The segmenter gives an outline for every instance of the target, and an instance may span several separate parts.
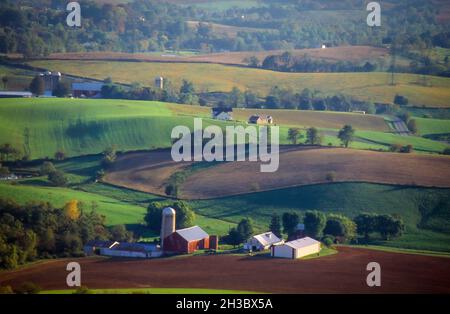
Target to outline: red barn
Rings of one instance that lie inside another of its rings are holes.
[[[177,230],[166,237],[163,242],[164,243],[163,248],[164,252],[177,253],[183,253],[187,254],[192,253],[200,249],[209,249],[209,235],[202,229],[198,226],[193,226],[193,227]]]

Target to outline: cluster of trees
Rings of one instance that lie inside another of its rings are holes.
[[[169,102],[196,105],[201,104],[193,83],[187,80],[183,80],[180,88],[176,89],[168,79],[164,78],[164,86],[163,90],[149,87],[145,87],[138,83],[133,83],[129,88],[112,83],[108,78],[104,80],[106,84],[102,88],[101,92],[103,98],[118,99],[148,100]]]
[[[186,228],[190,227],[194,225],[195,217],[195,213],[192,208],[189,204],[183,201],[177,201],[172,203],[168,202],[151,202],[147,208],[147,212],[144,218],[145,223],[149,229],[155,232],[160,232],[161,228],[162,216],[162,210],[167,207],[172,207],[176,212],[176,228],[179,229]]]
[[[48,161],[44,161],[41,166],[40,169],[40,175],[45,176],[47,176],[49,182],[54,186],[58,187],[62,187],[66,186],[69,182],[67,177],[64,172],[56,168],[52,162]]]
[[[340,214],[325,214],[319,211],[306,211],[302,217],[295,212],[284,212],[281,217],[277,214],[273,214],[270,221],[269,230],[281,239],[284,233],[290,239],[296,238],[298,232],[297,225],[303,221],[305,227],[304,234],[312,238],[321,239],[327,244],[338,243],[342,243],[356,240],[361,241],[358,237],[362,237],[363,242],[368,243],[374,235],[378,234],[383,240],[389,240],[400,236],[403,234],[405,227],[401,218],[395,215],[361,214],[352,219]],[[229,233],[221,239],[226,243],[236,246],[248,240],[254,233],[253,223],[250,219],[246,218],[240,221],[237,227],[229,229]]]
[[[337,242],[345,242],[353,240],[358,236],[362,236],[367,243],[370,239],[370,237],[377,233],[385,240],[389,240],[401,236],[404,231],[404,223],[400,217],[393,215],[363,214],[356,216],[353,220],[343,215],[337,214],[327,214],[317,211],[306,211],[302,217],[305,228],[304,232],[306,236],[317,238],[328,238],[331,236]],[[301,218],[296,212],[287,212],[282,215],[281,219],[283,230],[281,229],[280,218],[277,214],[273,214],[270,225],[270,230],[278,236],[282,236],[282,231],[290,238],[297,232],[296,226],[301,222]]]
[[[305,138],[304,144],[311,145],[321,145],[322,141],[322,136],[318,129],[313,127],[306,129],[306,135],[303,134],[300,128],[288,128],[288,135],[287,139],[295,146],[301,139]],[[355,135],[355,129],[350,125],[345,125],[337,134],[338,139],[341,141],[342,145],[347,148],[354,139]]]
[[[374,103],[356,100],[343,94],[329,95],[324,95],[318,90],[312,91],[306,88],[298,92],[296,92],[290,88],[281,88],[276,86],[271,89],[266,97],[262,98],[250,90],[243,92],[235,86],[225,99],[221,101],[218,105],[230,107],[251,108],[284,109],[288,109],[330,111],[348,112],[355,111],[364,111],[369,114],[373,114],[377,112],[377,108]]]
[[[87,0],[79,0],[82,10],[82,27],[67,30],[65,3],[51,0],[5,0],[0,3],[0,53],[23,53],[26,57],[47,55],[52,52],[113,51],[136,52],[190,49],[200,50],[205,52],[229,50],[239,51],[250,50],[265,50],[319,47],[324,42],[331,46],[344,45],[380,45],[391,42],[398,36],[399,46],[406,51],[436,45],[447,47],[449,43],[448,30],[436,20],[437,12],[435,5],[426,1],[415,1],[413,6],[408,0],[393,1],[384,11],[383,29],[373,29],[362,26],[366,19],[359,15],[349,18],[348,14],[339,14],[345,10],[359,8],[362,12],[365,6],[359,1],[341,1],[339,5],[331,0],[312,1],[264,0],[265,4],[254,7],[236,7],[225,10],[212,10],[193,5],[189,6],[154,0],[138,0],[116,5],[109,3]],[[189,25],[187,21],[205,21],[234,26],[255,28],[259,31],[242,29],[232,36],[223,32],[215,31],[211,24],[202,22],[195,26]]]
[[[306,56],[300,57],[292,55],[290,52],[285,52],[280,55],[271,55],[266,57],[261,64],[261,68],[265,69],[286,72],[372,72],[377,69],[377,65],[367,62],[361,64],[349,61],[330,62],[323,60],[315,60]],[[253,67],[258,66],[259,63],[257,59],[251,58],[248,65]]]
[[[132,235],[122,225],[109,229],[105,226],[105,217],[98,215],[93,209],[88,210],[87,206],[76,200],[69,201],[63,208],[57,208],[48,203],[30,203],[22,206],[12,200],[0,199],[0,268],[13,268],[38,258],[45,258],[75,256],[81,256],[83,246],[87,241],[95,239],[104,240],[113,239],[122,241],[131,239]]]

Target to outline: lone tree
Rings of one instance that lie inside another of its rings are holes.
[[[418,130],[417,123],[415,119],[410,119],[407,124],[407,126],[410,132],[414,134],[417,134]]]
[[[31,82],[29,88],[32,93],[36,95],[43,95],[45,91],[45,83],[42,77],[40,76],[35,76]]]
[[[338,136],[338,137],[341,141],[343,145],[344,145],[347,149],[349,145],[353,140],[355,131],[351,125],[346,125],[339,131]]]
[[[298,128],[289,128],[288,133],[288,140],[294,145],[296,145],[298,141],[298,140],[301,136],[300,129]]]
[[[246,218],[241,220],[236,228],[241,237],[242,241],[242,242],[250,238],[252,235],[254,231],[253,230],[253,226],[251,220],[248,218]]]
[[[277,214],[273,214],[271,220],[270,227],[270,231],[274,233],[277,237],[281,238],[281,227],[280,216]]]
[[[0,160],[5,161],[11,160],[10,159],[11,156],[13,160],[15,160],[19,159],[20,155],[21,154],[19,150],[14,147],[9,143],[6,143],[0,146]]]
[[[306,133],[306,143],[312,145],[320,145],[321,143],[321,137],[319,132],[316,128],[312,127],[308,129]]]
[[[61,187],[66,186],[68,183],[68,181],[65,175],[62,171],[58,170],[52,172],[48,175],[48,179],[54,186]]]
[[[401,106],[407,106],[409,102],[407,98],[403,96],[397,94],[394,99],[394,104]]]
[[[57,150],[59,151],[55,152],[54,158],[59,161],[64,160],[66,156],[64,151],[62,150]]]
[[[320,236],[325,226],[326,222],[326,217],[323,213],[316,211],[307,211],[305,214],[304,219],[305,231],[306,235],[313,237],[317,237]]]

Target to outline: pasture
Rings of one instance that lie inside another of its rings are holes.
[[[321,91],[327,94],[342,93],[363,100],[386,103],[392,103],[396,93],[407,97],[412,105],[435,107],[450,107],[450,78],[438,77],[429,77],[430,86],[420,86],[420,75],[408,74],[396,74],[396,82],[395,86],[390,86],[390,74],[382,72],[360,73],[287,73],[258,69],[229,66],[214,64],[190,63],[164,63],[160,62],[152,63],[131,62],[79,61],[42,60],[30,62],[34,67],[44,68],[69,74],[103,80],[107,77],[111,77],[115,82],[126,83],[138,82],[146,86],[152,86],[154,77],[162,76],[171,80],[175,86],[179,87],[183,79],[192,81],[199,92],[231,91],[234,86],[244,90],[249,89],[265,96],[273,86],[280,86],[300,91],[304,88]]]

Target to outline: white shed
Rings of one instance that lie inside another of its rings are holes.
[[[278,245],[284,243],[284,241],[276,236],[274,233],[270,232],[260,234],[256,235],[249,239],[247,241],[244,245],[244,249],[254,251],[258,251],[265,250],[269,249],[272,245]]]
[[[321,247],[320,242],[316,240],[309,237],[306,237],[292,241],[287,242],[281,245],[277,245],[272,247],[271,253],[272,257],[289,258],[293,259],[297,259],[302,257],[320,252]]]

